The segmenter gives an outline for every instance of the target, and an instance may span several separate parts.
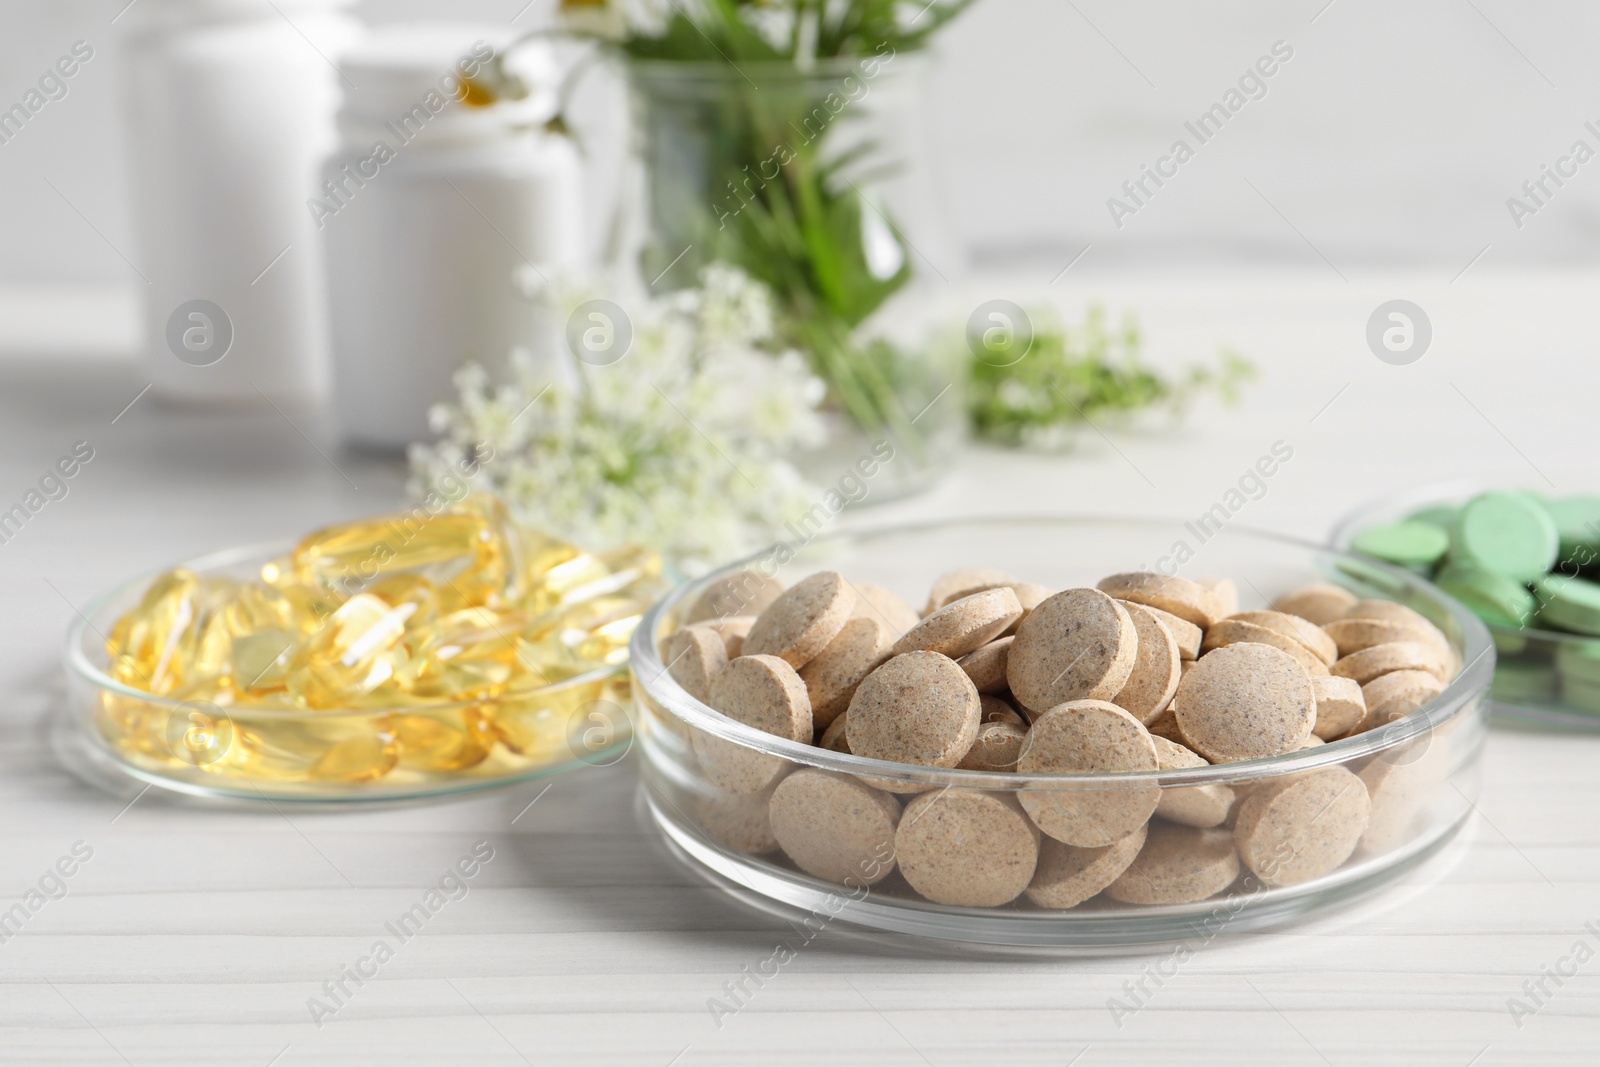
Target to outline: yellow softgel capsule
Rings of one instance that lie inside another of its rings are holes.
[[[474,564],[486,534],[485,520],[475,515],[447,512],[433,513],[420,506],[409,513],[331,527],[308,536],[293,550],[293,564],[314,584],[347,596],[365,592],[369,584],[384,576],[407,572],[420,574],[441,587]]]
[[[195,633],[193,649],[188,656],[184,674],[189,682],[227,679],[231,674],[231,650],[235,636],[252,632],[264,625],[272,625],[277,620],[270,606],[249,595],[256,590],[246,590],[230,580],[208,577],[201,580],[200,594],[195,598],[197,612],[193,627]]]
[[[625,547],[598,553],[580,552],[548,568],[530,590],[525,601],[529,614],[540,615],[599,597],[617,593],[637,584],[658,579],[662,572],[662,558],[651,550],[634,546]]]
[[[181,685],[187,674],[196,636],[193,625],[200,613],[201,580],[189,570],[179,568],[162,575],[155,580],[137,606],[120,620],[107,641],[112,674],[118,681],[163,696]]]
[[[525,616],[478,607],[455,612],[430,625],[409,630],[405,638],[406,663],[396,682],[411,696],[447,700],[457,700],[490,695],[507,685],[517,670],[515,636],[528,623]]]
[[[255,695],[282,690],[301,641],[300,634],[282,628],[272,627],[233,637],[229,648],[230,672],[237,690]]]
[[[523,693],[510,690],[492,705],[491,715],[499,739],[513,752],[535,762],[557,762],[572,757],[569,733],[579,727],[582,710],[609,693],[604,679],[536,689]]]
[[[517,660],[530,671],[554,680],[597,667],[621,663],[626,659],[628,645],[647,605],[644,601],[624,596],[608,596],[580,603],[550,618],[533,624],[518,637]]]
[[[514,522],[500,498],[487,494],[473,494],[462,500],[451,510],[478,518],[485,524],[473,563],[452,581],[448,591],[457,594],[456,607],[480,606],[501,607],[520,602],[525,592],[528,546],[526,532]]]
[[[165,725],[170,713],[164,706],[106,691],[101,694],[101,701],[96,713],[96,726],[101,736],[114,747],[130,753],[166,761],[171,754],[165,742]]]
[[[390,720],[390,727],[399,745],[399,761],[402,766],[429,771],[459,771],[476,765],[487,758],[497,739],[492,720],[479,708],[466,708],[395,715]]]
[[[204,680],[217,681],[236,691],[282,688],[286,670],[305,637],[298,606],[286,593],[259,582],[230,582],[223,579],[205,579],[198,602],[201,611],[194,623],[198,634],[184,674],[187,686]]]
[[[380,722],[368,715],[324,715],[311,720],[297,719],[282,712],[255,712],[230,708],[225,729],[219,724],[212,727],[216,738],[226,737],[226,746],[196,766],[209,773],[281,783],[318,782],[362,782],[377,779],[391,772],[398,764],[399,748],[394,735]]]
[[[397,608],[407,604],[414,604],[414,610],[405,622],[409,631],[430,624],[438,617],[441,611],[441,598],[439,588],[426,577],[411,573],[399,573],[383,576],[370,584],[365,591],[371,595],[376,596]]]
[[[277,590],[287,613],[286,626],[306,637],[319,630],[325,622],[344,602],[344,598],[326,589],[306,584],[288,584]]]
[[[375,595],[359,594],[343,604],[311,638],[288,673],[287,688],[297,700],[312,708],[338,708],[388,682],[395,672],[395,657],[391,654],[403,636],[407,619],[415,612],[415,604],[404,604],[394,607]]]
[[[397,765],[399,758],[399,746],[392,734],[373,731],[351,737],[331,745],[311,766],[308,777],[313,781],[356,783],[373,780],[389,773]]]
[[[269,586],[279,588],[301,583],[303,579],[291,555],[283,555],[272,559],[263,564],[260,571],[262,581]]]

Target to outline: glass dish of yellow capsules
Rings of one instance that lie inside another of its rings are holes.
[[[323,529],[292,546],[229,549],[117,589],[94,606],[70,631],[66,653],[71,729],[58,732],[58,746],[86,772],[117,773],[184,794],[253,799],[320,801],[415,799],[477,790],[579,765],[607,764],[621,758],[630,740],[627,645],[643,611],[671,585],[655,552],[630,547],[595,553],[520,526],[494,496],[474,495],[435,511],[427,508]]]

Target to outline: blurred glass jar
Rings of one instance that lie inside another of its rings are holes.
[[[570,139],[544,129],[556,108],[554,59],[540,46],[522,45],[508,61],[536,92],[524,99],[492,102],[467,85],[505,40],[504,31],[457,23],[415,23],[378,28],[367,33],[340,63],[347,95],[338,116],[339,146],[324,164],[322,185],[309,207],[325,240],[337,423],[346,444],[392,451],[429,436],[428,409],[454,395],[450,376],[467,360],[495,367],[516,346],[555,361],[560,327],[519,289],[518,274],[547,279],[582,264],[581,162]]]
[[[357,33],[358,24],[344,11],[354,0],[146,0],[126,12],[123,79],[139,262],[146,279],[146,369],[158,394],[205,401],[318,394],[325,386],[321,264],[306,201],[313,191],[320,162],[332,147],[339,80],[331,64]]]
[[[964,429],[960,366],[924,342],[907,339],[901,320],[920,297],[946,289],[963,265],[930,178],[926,63],[923,57],[888,54],[821,61],[807,71],[785,64],[632,60],[625,66],[632,91],[637,147],[646,175],[647,229],[640,261],[644,280],[658,291],[691,285],[708,262],[725,261],[738,266],[774,289],[784,340],[806,353],[816,374],[829,385],[830,445],[798,460],[815,481],[833,482],[863,455],[893,456],[869,499],[883,502],[928,487],[949,468]]]

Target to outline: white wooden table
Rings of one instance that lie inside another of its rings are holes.
[[[1511,1064],[1600,1062],[1600,958],[1585,963],[1518,1026],[1507,1001],[1581,942],[1600,951],[1600,737],[1496,728],[1485,755],[1483,801],[1459,843],[1396,889],[1350,911],[1275,933],[1224,938],[1200,950],[1137,1014],[1116,1021],[1107,1006],[1154,956],[1008,960],[863,938],[833,924],[720,1028],[706,1002],[794,933],[780,920],[737,903],[673,861],[640,814],[631,763],[448,804],[346,814],[203,810],[147,794],[134,803],[81,786],[51,758],[43,726],[61,700],[57,647],[75,608],[121,578],[226,544],[280,537],[389,507],[402,491],[398,467],[332,451],[313,412],[185,412],[142,399],[113,422],[146,381],[126,364],[0,364],[0,508],[7,507],[77,440],[91,441],[96,457],[0,554],[0,912],[41,884],[65,887],[0,946],[0,1063],[308,1065],[497,1063],[790,1064]],[[1087,431],[1077,452],[1058,459],[975,450],[934,493],[863,514],[868,519],[1026,509],[1199,515],[1274,441],[1289,441],[1295,456],[1236,521],[1317,537],[1354,501],[1424,479],[1490,473],[1561,491],[1595,488],[1596,275],[1498,277],[1481,267],[1452,286],[1440,278],[1075,279],[1068,301],[1092,295],[1141,308],[1157,361],[1207,354],[1225,339],[1255,358],[1266,376],[1234,412],[1203,407],[1186,426],[1103,438]],[[480,840],[494,849],[464,896],[436,916],[317,1027],[307,1005]],[[1435,323],[1432,351],[1410,368],[1382,365],[1360,341],[1368,313],[1396,295],[1421,302]],[[982,296],[1043,293],[1045,277],[947,294],[960,316]],[[76,848],[93,855],[59,883],[45,876]]]

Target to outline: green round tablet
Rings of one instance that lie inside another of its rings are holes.
[[[1540,503],[1527,494],[1514,492],[1489,492],[1475,498],[1461,509],[1450,532],[1450,552],[1452,560],[1476,565],[1524,583],[1531,582],[1547,573],[1558,559],[1559,536],[1555,521]]]
[[[1555,659],[1557,669],[1565,676],[1578,678],[1600,686],[1600,642],[1562,641],[1557,645]]]
[[[1557,686],[1556,674],[1546,664],[1500,663],[1496,668],[1490,691],[1491,696],[1497,699],[1510,702],[1529,700],[1547,700],[1555,697]]]
[[[1433,523],[1409,521],[1367,528],[1356,535],[1352,542],[1352,548],[1361,553],[1403,566],[1430,566],[1443,557],[1449,547],[1449,536],[1445,530]]]
[[[1561,694],[1564,701],[1581,711],[1594,714],[1600,714],[1600,685],[1565,675],[1561,681]]]
[[[1528,639],[1521,633],[1511,632],[1499,623],[1495,623],[1496,628],[1491,631],[1491,636],[1496,649],[1497,655],[1502,657],[1520,655],[1526,651],[1528,646]]]
[[[1535,585],[1539,600],[1543,606],[1539,614],[1541,622],[1563,629],[1591,636],[1600,635],[1600,584],[1584,579],[1553,573],[1538,580]]]
[[[1569,560],[1581,567],[1591,566],[1600,559],[1600,496],[1586,495],[1562,498],[1548,502],[1547,509],[1557,525],[1560,543],[1559,553],[1562,560]]]
[[[1538,607],[1538,601],[1522,584],[1501,574],[1473,564],[1451,561],[1440,570],[1434,580],[1438,587],[1461,602],[1482,619],[1492,624],[1514,628],[1526,627]]]
[[[1420,509],[1407,517],[1407,522],[1426,523],[1448,530],[1459,512],[1459,508],[1449,505],[1434,505]]]

